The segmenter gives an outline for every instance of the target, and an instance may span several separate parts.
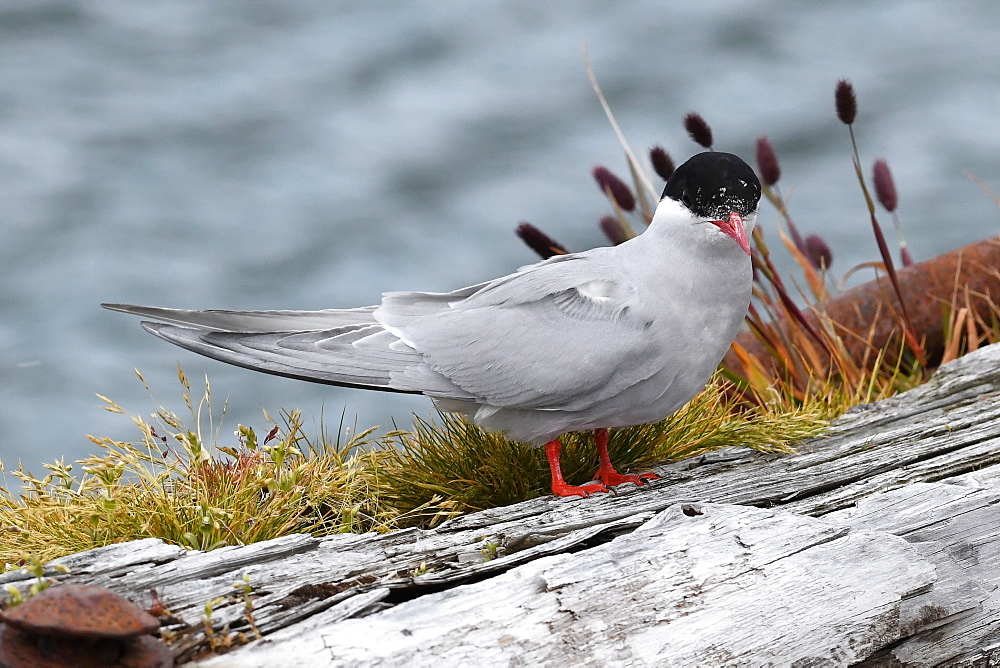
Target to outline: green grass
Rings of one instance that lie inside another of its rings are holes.
[[[431,421],[417,418],[412,431],[394,431],[376,440],[369,429],[342,443],[325,434],[306,435],[299,412],[287,412],[276,422],[264,414],[269,439],[247,426],[225,429],[213,411],[207,378],[203,395],[195,404],[187,377],[179,369],[180,391],[189,413],[186,421],[160,406],[149,418],[129,413],[108,399],[106,408],[133,420],[138,438],[129,442],[90,437],[101,453],[69,464],[61,460],[45,465],[46,475],[40,478],[20,468],[5,473],[21,481],[19,492],[0,487],[0,559],[15,567],[121,541],[155,537],[185,547],[206,550],[225,545],[246,544],[298,532],[321,536],[342,532],[387,531],[404,526],[429,526],[463,512],[513,503],[548,493],[549,471],[541,449],[504,439],[454,416],[442,415]],[[767,450],[786,450],[797,440],[820,433],[833,413],[825,402],[790,403],[777,395],[749,407],[737,405],[731,385],[719,375],[694,400],[664,422],[611,431],[609,450],[620,470],[644,470],[658,462],[686,457],[726,445],[742,445]],[[591,433],[566,435],[563,462],[566,478],[575,484],[590,480],[598,464]]]
[[[500,506],[549,493],[549,467],[541,449],[504,439],[501,435],[490,433],[455,416],[443,415],[434,423],[418,419],[412,431],[393,434],[389,438],[397,447],[389,452],[384,463],[382,500],[398,512],[414,515],[433,506],[438,514],[428,520],[432,524],[448,514]],[[828,423],[829,407],[819,402],[804,406],[778,402],[764,402],[742,411],[733,397],[733,387],[719,375],[685,407],[664,421],[610,431],[609,454],[621,471],[643,471],[657,463],[689,457],[727,445],[744,445],[763,450],[789,450],[794,442],[819,434]],[[592,431],[564,435],[562,459],[563,472],[570,485],[591,481],[598,462]],[[447,500],[451,505],[445,509],[434,501],[435,496]]]
[[[102,452],[70,465],[60,461],[45,465],[48,474],[39,478],[19,468],[10,473],[21,481],[23,490],[16,494],[0,487],[0,524],[7,537],[0,548],[0,560],[18,564],[29,554],[49,558],[111,543],[153,536],[187,547],[205,550],[223,545],[249,543],[299,531],[317,534],[388,527],[388,520],[374,504],[378,499],[369,491],[371,462],[378,453],[364,451],[369,434],[363,433],[343,444],[304,435],[298,412],[287,413],[270,442],[259,442],[253,429],[241,426],[224,436],[215,426],[209,385],[197,407],[192,404],[188,379],[179,371],[183,398],[191,413],[190,427],[175,414],[160,407],[149,419],[131,414],[140,436],[133,442],[90,437]],[[107,399],[107,409],[125,415],[123,408]]]

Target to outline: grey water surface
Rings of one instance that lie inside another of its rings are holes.
[[[529,219],[575,251],[606,243],[595,224],[608,208],[588,173],[598,163],[627,174],[620,147],[586,80],[581,53],[584,42],[621,127],[637,152],[661,143],[678,161],[697,151],[679,122],[692,109],[711,122],[718,147],[752,160],[755,138],[766,133],[778,150],[793,215],[804,231],[821,233],[833,249],[835,274],[876,256],[863,200],[853,178],[847,132],[833,114],[833,89],[841,76],[854,82],[860,103],[856,130],[866,171],[876,157],[888,158],[900,190],[900,213],[915,257],[922,259],[998,232],[1000,210],[961,170],[1000,192],[1000,10],[989,0],[851,2],[595,1],[225,2],[174,0],[4,0],[0,13],[0,461],[40,471],[43,460],[79,458],[95,450],[86,433],[130,440],[138,433],[126,417],[102,411],[99,392],[135,412],[150,413],[157,402],[182,410],[175,373],[180,362],[197,386],[208,373],[217,411],[229,397],[223,434],[242,423],[265,429],[261,409],[302,408],[313,431],[322,411],[334,432],[343,412],[349,425],[409,425],[412,413],[432,415],[429,400],[307,384],[230,367],[178,350],[142,332],[136,320],[98,308],[103,301],[197,308],[319,308],[373,304],[384,290],[449,290],[501,275],[536,259],[512,234],[516,223]],[[774,211],[764,206],[760,221],[776,240]],[[133,366],[146,375],[154,402],[132,373]]]

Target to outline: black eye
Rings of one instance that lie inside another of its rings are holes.
[[[689,191],[685,190],[682,193],[682,203],[686,206],[690,208],[692,205],[693,201]]]

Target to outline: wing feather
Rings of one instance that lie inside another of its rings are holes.
[[[644,316],[626,271],[592,252],[557,257],[485,285],[461,300],[450,300],[405,293],[405,303],[399,293],[389,293],[374,314],[375,319],[423,355],[426,365],[481,403],[500,407],[563,410],[578,410],[613,396],[658,371],[641,362],[659,354],[657,340],[648,333],[652,320]]]

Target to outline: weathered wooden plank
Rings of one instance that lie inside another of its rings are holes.
[[[970,536],[974,545],[983,538],[990,540],[1000,526],[996,514],[1000,508],[996,503],[998,492],[979,483],[980,489],[970,489],[968,484],[939,484],[915,486],[871,498],[871,510],[862,505],[856,513],[832,514],[830,519],[843,520],[861,528],[872,524],[879,530],[896,532],[908,536],[924,526],[947,526],[952,515],[970,521],[990,532],[982,537]],[[964,536],[956,534],[951,544],[929,547],[926,540],[917,541],[916,548],[936,567],[933,586],[906,599],[898,611],[893,611],[901,634],[912,634],[923,628],[934,627],[936,619],[944,623],[957,616],[948,628],[951,635],[962,638],[970,648],[979,647],[989,633],[996,633],[997,621],[989,616],[994,611],[991,607],[983,614],[975,609],[987,597],[986,588],[980,582],[980,574],[973,578],[967,577],[949,561],[950,552],[968,550],[960,541]],[[812,592],[804,589],[805,582],[782,584],[789,588],[785,596],[792,596],[802,605],[824,611],[824,602],[810,599]],[[233,660],[249,662],[222,665],[266,665],[266,658],[259,663],[241,650],[231,656]],[[502,581],[494,578],[483,586],[505,598],[509,595]],[[1000,471],[985,471],[975,475],[994,484]],[[982,562],[987,573],[1000,577],[1000,571],[993,562]],[[287,630],[296,643],[302,642],[302,635],[293,627]],[[715,614],[724,609],[730,615],[733,607],[728,604],[714,606]],[[972,510],[994,514],[985,518],[972,519]],[[340,646],[325,634],[323,648]],[[938,652],[957,656],[956,652],[939,643]],[[595,582],[608,579],[607,573],[598,572],[592,575]],[[882,630],[874,635],[886,644],[891,640]],[[314,656],[296,644],[292,653]],[[758,622],[752,617],[745,617],[743,623],[753,626]],[[670,545],[656,544],[657,551],[668,550]],[[940,637],[938,630],[920,637]],[[913,665],[935,665],[935,662],[918,661]],[[884,562],[884,566],[899,567],[893,562]],[[573,557],[578,561],[587,553],[580,553]],[[967,477],[956,479],[963,482],[976,479]],[[780,598],[772,593],[770,601],[775,602]],[[892,509],[908,509],[908,513],[896,512]],[[881,518],[881,522],[870,522],[871,517]],[[870,580],[880,586],[884,584],[877,580]],[[851,559],[840,563],[852,564]],[[687,573],[689,566],[680,570]],[[644,552],[636,548],[637,555]],[[365,618],[366,625],[372,618]]]
[[[1000,660],[1000,488],[994,478],[984,485],[981,478],[964,476],[945,483],[921,483],[861,500],[856,507],[828,515],[827,519],[884,531],[903,537],[936,566],[937,578],[934,588],[922,595],[923,603],[944,612],[938,623],[908,635],[906,639],[870,658],[867,665],[973,665],[991,658]],[[980,603],[971,609],[956,604],[964,596],[979,597]]]
[[[856,660],[901,636],[906,601],[935,582],[935,570],[928,560],[904,541],[883,532],[853,530],[833,522],[776,511],[712,504],[678,504],[660,513],[633,532],[580,553],[549,556],[515,568],[487,581],[424,596],[375,614],[315,628],[291,641],[248,646],[236,654],[205,661],[205,666],[310,666],[322,661],[339,666],[399,665],[422,666],[486,664],[495,665],[701,665],[817,662],[842,663]]]
[[[873,494],[903,487],[915,482],[944,480],[981,467],[993,465],[1000,450],[1000,438],[989,438],[982,441],[972,443],[958,450],[900,465],[891,469],[824,492],[782,504],[783,508],[796,512],[818,516],[837,510],[851,507],[859,501]],[[861,468],[857,463],[851,468]]]
[[[165,543],[161,539],[150,538],[124,543],[118,543],[68,556],[52,561],[49,566],[63,565],[76,576],[83,576],[100,573],[113,577],[123,573],[133,572],[171,561],[190,554],[183,548]],[[0,585],[28,580],[31,576],[22,571],[13,571],[6,573],[0,573]]]

